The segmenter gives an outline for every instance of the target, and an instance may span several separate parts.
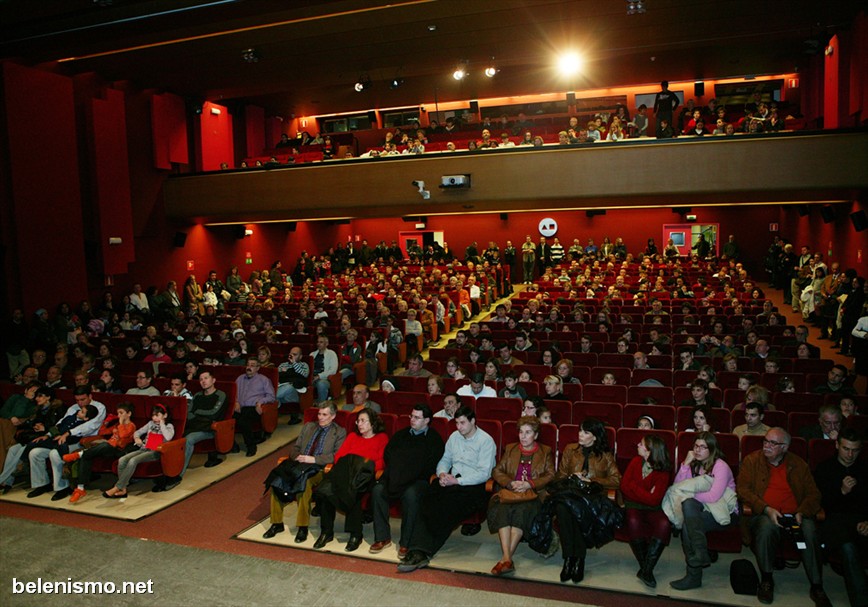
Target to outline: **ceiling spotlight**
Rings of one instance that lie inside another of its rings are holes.
[[[580,56],[574,52],[570,52],[561,56],[558,61],[558,68],[562,75],[569,76],[578,73],[582,66],[583,62]]]
[[[646,8],[644,0],[626,0],[627,6],[627,15],[643,14],[646,12]]]
[[[365,75],[359,77],[354,86],[354,90],[359,93],[365,90],[370,87],[371,83],[369,76]]]
[[[494,57],[492,57],[488,67],[484,71],[485,75],[490,78],[494,77],[499,71],[494,61]]]
[[[467,68],[468,62],[465,60],[459,63],[452,75],[455,80],[460,81],[464,79],[467,75]]]
[[[404,79],[402,78],[397,78],[397,77],[392,79],[389,83],[389,87],[393,90],[398,88],[404,83]]]
[[[435,32],[437,29],[437,25],[435,24],[431,24],[427,26],[428,31],[431,32]]]
[[[260,59],[260,56],[257,50],[253,48],[242,49],[242,59],[247,63],[258,63]]]

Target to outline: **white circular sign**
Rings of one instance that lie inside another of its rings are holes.
[[[540,220],[538,228],[540,234],[545,237],[550,237],[554,236],[557,232],[558,228],[557,222],[552,218],[547,217]]]

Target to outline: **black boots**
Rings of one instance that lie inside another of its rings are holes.
[[[653,571],[665,547],[664,542],[656,538],[652,538],[647,545],[647,551],[643,562],[637,576],[645,585],[651,588],[655,588],[657,584]]]
[[[676,590],[687,590],[701,587],[702,583],[702,567],[697,567],[687,566],[687,572],[685,576],[678,580],[670,582],[671,587]]]
[[[647,553],[648,545],[647,541],[644,539],[634,539],[629,541],[629,544],[640,568],[638,573],[637,571],[637,576],[641,577],[641,573],[644,567]]]
[[[560,582],[566,582],[571,579],[573,570],[575,569],[577,559],[574,557],[565,557],[563,567],[560,573]]]

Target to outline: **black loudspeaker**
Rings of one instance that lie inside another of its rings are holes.
[[[238,225],[233,228],[233,233],[236,239],[243,239],[245,236],[245,226],[243,225]]]
[[[705,92],[705,86],[704,82],[695,82],[694,87],[694,97],[700,97],[704,96]]]
[[[595,210],[587,210],[585,215],[589,218],[600,215],[605,215],[607,210],[603,209],[599,209]]]
[[[566,94],[566,101],[568,106],[575,106],[576,104],[576,96],[574,92],[570,92]]]
[[[850,214],[850,218],[854,228],[857,232],[865,230],[868,226],[868,216],[866,216],[866,212],[864,210],[860,210]]]
[[[835,219],[835,213],[834,209],[830,206],[824,206],[819,209],[824,223],[832,223]]]
[[[470,101],[470,105],[469,107],[470,111],[474,113],[478,113],[479,109],[479,106],[478,101],[472,100],[474,101]]]
[[[371,124],[372,128],[377,128],[378,125],[376,111],[372,110],[368,112],[368,118]]]
[[[500,213],[500,220],[505,221],[508,219],[508,214],[506,213]]]
[[[173,238],[173,247],[180,248],[184,247],[187,239],[187,234],[183,232],[176,232]]]
[[[800,217],[804,217],[810,215],[810,206],[806,204],[799,204],[801,205],[797,205],[797,207],[798,213]]]
[[[683,215],[691,213],[692,209],[689,207],[673,207],[672,210],[673,213],[679,214]]]
[[[288,222],[286,226],[287,233],[288,232],[295,232],[297,228],[297,223],[295,222]]]

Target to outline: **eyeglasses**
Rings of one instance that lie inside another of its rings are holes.
[[[408,417],[412,420],[421,420],[425,419],[423,415],[414,415],[412,414]]]
[[[773,441],[768,439],[763,439],[763,445],[766,446],[780,447],[786,445],[786,443],[784,442]]]
[[[693,450],[700,450],[700,451],[709,449],[707,445],[701,444],[695,444],[693,448],[695,449]]]

